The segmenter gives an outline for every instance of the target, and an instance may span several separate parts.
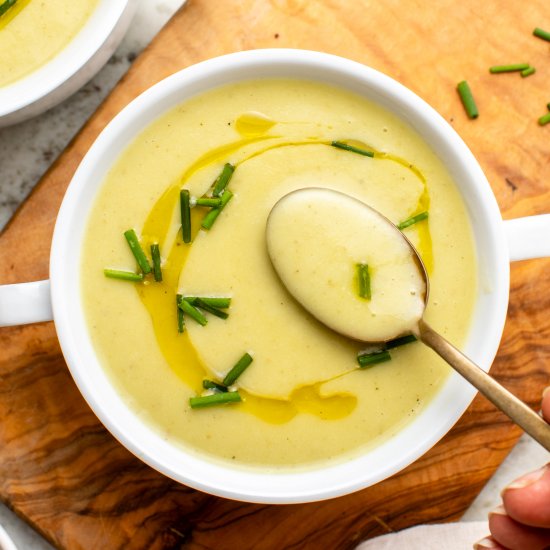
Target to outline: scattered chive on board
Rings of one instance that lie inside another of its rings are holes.
[[[205,230],[210,230],[215,222],[219,215],[233,196],[232,192],[226,189],[221,197],[221,202],[220,206],[212,209],[204,218],[201,225]]]
[[[184,314],[183,310],[179,307],[180,303],[183,299],[183,296],[177,293],[176,298],[177,319],[178,329],[178,333],[183,333],[185,329],[185,323]]]
[[[4,2],[0,4],[0,16],[1,16],[5,13],[12,7],[16,4],[17,0],[5,0]]]
[[[223,168],[222,171],[214,183],[214,187],[212,193],[213,197],[221,197],[233,175],[235,167],[229,163],[226,163]]]
[[[112,269],[104,269],[104,274],[106,277],[116,279],[133,282],[139,282],[143,281],[143,274],[120,270]]]
[[[537,27],[537,28],[534,29],[533,34],[535,36],[547,41],[550,41],[550,32],[549,32]]]
[[[358,354],[357,359],[360,368],[365,368],[373,366],[377,364],[391,360],[390,354],[387,350],[378,351],[369,353],[362,353]]]
[[[184,313],[188,315],[194,320],[202,326],[205,326],[208,322],[205,316],[197,309],[192,305],[184,298],[178,303],[178,306]]]
[[[457,90],[461,99],[463,105],[467,115],[470,119],[474,119],[478,117],[479,113],[472,93],[470,87],[466,81],[461,81],[457,86]]]
[[[543,126],[549,123],[550,123],[550,113],[547,113],[539,118],[538,121],[539,125]]]
[[[356,269],[358,281],[359,293],[359,297],[369,300],[371,299],[371,284],[370,277],[369,268],[367,264],[356,264]]]
[[[529,67],[525,69],[520,72],[522,78],[524,78],[531,75],[535,73],[536,71],[535,67],[529,66],[531,67]]]
[[[522,71],[529,68],[529,63],[516,63],[518,64],[513,64],[501,65],[493,66],[488,69],[491,74],[496,74],[510,72],[515,72]]]
[[[412,334],[404,336],[388,341],[384,346],[386,350],[394,349],[394,348],[398,347],[417,341],[417,338]]]
[[[228,388],[225,386],[221,384],[215,382],[211,380],[206,379],[202,381],[202,385],[204,389],[211,389],[223,393],[228,392]]]
[[[332,141],[331,146],[365,156],[373,158],[375,152],[355,147],[346,143],[339,141]]]
[[[180,204],[181,218],[182,234],[182,238],[185,243],[191,242],[191,225],[190,202],[190,195],[188,189],[182,189],[180,192]]]
[[[209,313],[222,319],[228,319],[229,314],[222,310],[212,306],[200,298],[196,298],[192,305],[195,307],[200,308]]]
[[[202,198],[197,198],[195,201],[195,205],[199,206],[212,207],[217,207],[221,205],[221,200],[220,198],[200,197]]]
[[[253,359],[249,353],[245,353],[239,360],[231,369],[227,374],[222,382],[224,386],[231,386],[248,367],[252,363]]]
[[[151,267],[147,258],[140,244],[136,233],[134,229],[130,229],[123,233],[140,268],[145,275],[151,272]]]
[[[161,258],[160,255],[160,251],[158,243],[151,244],[151,253],[153,264],[153,272],[155,281],[160,282],[162,281]]]
[[[191,397],[189,400],[191,408],[200,408],[234,402],[238,402],[242,401],[240,394],[236,391],[231,392],[227,392],[215,393],[211,395],[202,396],[196,397]]]
[[[409,218],[398,224],[398,229],[402,230],[408,227],[424,220],[428,218],[429,216],[428,212],[426,211],[425,211]]]

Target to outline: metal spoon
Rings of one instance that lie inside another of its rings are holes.
[[[496,381],[433,329],[420,317],[409,332],[415,334],[419,340],[431,348],[490,401],[547,450],[550,451],[550,426],[535,412]],[[273,248],[270,243],[278,237],[276,231],[281,231],[281,225],[271,222],[277,213],[281,212],[287,201],[296,199],[297,195],[313,204],[319,197],[319,191],[324,197],[328,193],[334,194],[332,198],[341,202],[342,197],[354,202],[354,211],[350,211],[350,215],[356,215],[358,201],[339,192],[327,189],[305,188],[286,195],[275,204],[267,221],[266,232],[268,251],[273,265],[283,284],[300,304],[324,324],[329,324],[319,314],[318,303],[315,307],[296,290],[296,279],[291,277],[293,272],[278,269],[278,258],[274,257]],[[376,223],[385,224],[391,227],[409,246],[419,271],[425,282],[424,310],[428,302],[429,280],[425,265],[415,248],[397,227],[380,213],[363,203],[360,203],[364,208],[378,216]],[[357,339],[357,334],[349,334],[349,326],[345,328],[345,323],[338,321],[342,316],[330,315],[331,320],[329,328],[345,336]],[[319,243],[312,243],[311,253],[315,255],[315,249],[322,245],[322,235]],[[304,216],[308,215],[304,210]],[[307,296],[307,292],[302,293]]]

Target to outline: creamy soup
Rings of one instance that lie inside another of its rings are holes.
[[[5,86],[26,76],[46,63],[64,48],[76,35],[93,12],[98,0],[19,0],[0,17],[0,86]]]
[[[449,174],[433,152],[411,128],[386,110],[347,91],[308,81],[264,79],[226,86],[195,97],[162,116],[133,141],[109,172],[90,213],[82,257],[82,295],[90,331],[97,354],[114,384],[131,408],[170,441],[204,457],[243,466],[282,469],[310,468],[358,455],[397,433],[426,406],[448,377],[449,367],[418,341],[390,349],[384,363],[360,364],[360,358],[374,351],[355,340],[338,335],[306,312],[283,286],[269,259],[266,242],[266,222],[274,204],[291,191],[309,187],[336,189],[373,207],[396,224],[428,212],[403,230],[422,255],[430,276],[430,301],[425,315],[428,322],[459,346],[467,335],[475,298],[477,277],[473,239],[464,204]],[[137,283],[104,277],[105,267],[139,272],[123,232],[133,228],[147,257],[152,243],[159,243],[163,282],[156,282],[150,273]],[[228,390],[238,393],[239,401],[199,409],[190,407],[189,399],[218,391],[202,387],[205,379],[221,385],[230,370],[246,352],[254,359]],[[202,220],[213,217],[209,206],[191,207],[190,231],[180,215],[181,199],[189,194],[191,206],[200,197],[215,195],[225,164],[235,168],[222,197],[230,198],[209,230],[201,229]],[[186,309],[196,296],[231,298],[225,319],[201,310],[207,324],[203,326],[176,307],[177,294],[187,297]]]

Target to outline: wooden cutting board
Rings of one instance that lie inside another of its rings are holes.
[[[0,498],[59,548],[158,549],[165,548],[212,549],[351,548],[363,539],[423,522],[457,520],[518,439],[520,431],[483,399],[478,398],[450,433],[432,450],[403,472],[369,489],[338,499],[306,505],[276,506],[246,504],[217,498],[182,486],[151,470],[119,445],[97,420],[76,389],[61,354],[52,322],[0,330]],[[550,211],[550,126],[541,129],[536,122],[550,100],[550,45],[530,35],[535,26],[550,27],[546,0],[532,0],[526,3],[471,0],[381,0],[374,2],[367,0],[190,0],[160,33],[43,178],[0,237],[0,284],[47,278],[51,234],[61,199],[74,171],[96,136],[116,113],[142,91],[169,74],[198,61],[232,51],[266,47],[295,47],[333,52],[381,70],[408,86],[435,107],[456,129],[472,149],[488,177],[506,218]],[[547,361],[550,356],[550,261],[538,260],[513,265],[510,310],[501,348],[492,371],[495,377],[536,408],[542,389],[549,384]],[[471,83],[481,114],[477,121],[468,121],[456,96],[455,84],[465,78]],[[518,74],[492,76],[487,72],[490,65],[525,60],[537,67],[537,74],[523,80]]]

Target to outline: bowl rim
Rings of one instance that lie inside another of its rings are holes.
[[[137,6],[136,0],[99,0],[92,12],[80,30],[64,47],[45,63],[26,75],[5,86],[0,86],[0,122],[13,116],[52,95],[67,83],[92,60],[99,50],[112,48],[109,39],[128,10]],[[87,79],[92,77],[94,73],[83,75]],[[54,104],[45,106],[45,110]]]
[[[448,149],[452,155],[449,170],[454,178],[461,176],[461,186],[466,185],[476,200],[466,201],[472,225],[481,227],[475,238],[488,241],[483,246],[483,257],[479,255],[481,277],[488,281],[478,297],[486,317],[475,322],[465,350],[483,369],[488,370],[498,348],[506,316],[509,288],[509,258],[502,220],[494,195],[479,165],[461,138],[434,109],[400,83],[369,67],[334,55],[306,50],[275,49],[239,52],[211,59],[189,67],[159,82],[131,102],[107,125],[90,149],[76,172],[63,200],[54,231],[50,264],[53,309],[56,328],[64,356],[79,390],[106,428],[131,452],[158,471],[185,485],[219,496],[244,501],[264,503],[288,503],[309,502],[341,496],[374,484],[400,471],[424,454],[448,432],[472,401],[477,391],[453,372],[443,387],[422,413],[394,436],[368,453],[335,465],[288,473],[265,469],[237,469],[208,459],[192,450],[173,446],[129,409],[110,384],[85,333],[82,308],[79,302],[79,257],[74,259],[87,217],[80,214],[79,205],[92,202],[103,175],[135,136],[163,113],[200,92],[236,81],[270,77],[293,77],[332,83],[353,91],[363,89],[364,95],[392,110],[424,137],[422,128],[430,130],[432,138],[428,141],[437,154]],[[430,431],[421,441],[417,434],[422,426]],[[480,317],[477,304],[475,318]]]

